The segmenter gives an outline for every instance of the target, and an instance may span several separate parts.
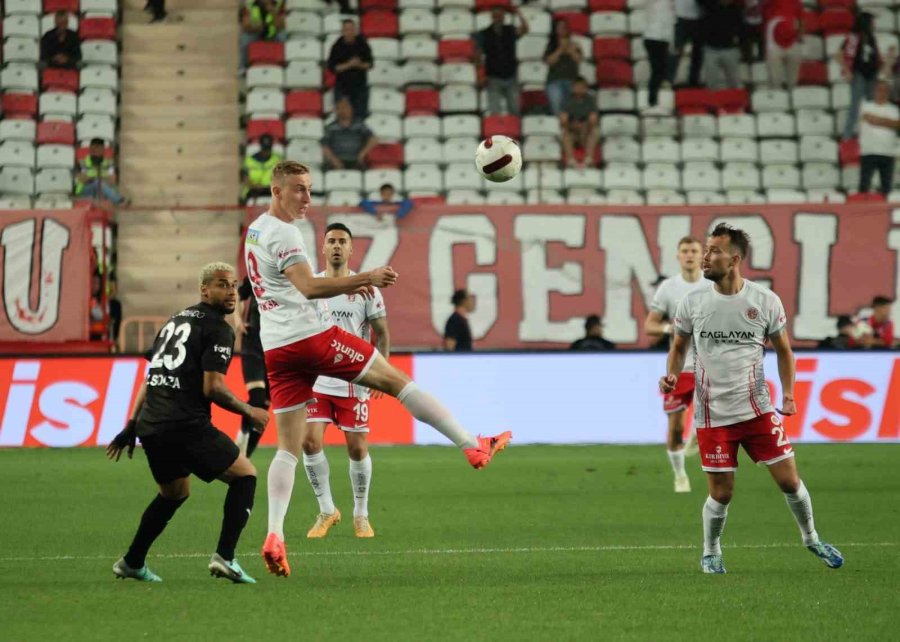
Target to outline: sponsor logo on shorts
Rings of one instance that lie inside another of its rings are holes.
[[[759,311],[756,307],[751,307],[746,310],[746,315],[748,319],[753,320],[757,319],[759,315]]]
[[[723,449],[721,445],[717,445],[715,448],[715,453],[706,453],[704,456],[708,461],[721,463],[726,462],[730,460],[730,454],[726,452],[723,453]]]
[[[350,347],[346,346],[337,340],[332,340],[331,347],[338,353],[340,353],[348,357],[352,362],[363,362],[365,359],[364,355],[358,351]],[[336,358],[335,363],[339,362]]]

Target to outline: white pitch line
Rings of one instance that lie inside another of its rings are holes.
[[[673,545],[613,545],[562,547],[475,548],[461,549],[418,549],[377,551],[359,550],[329,551],[291,551],[290,557],[355,557],[378,556],[412,556],[417,555],[428,556],[453,555],[507,554],[558,553],[636,551],[684,550],[700,549],[698,545],[677,544]],[[0,557],[0,562],[46,562],[113,559],[118,557],[117,553],[102,555],[17,556]],[[799,543],[771,543],[769,544],[741,544],[725,546],[728,549],[756,549],[801,548]],[[855,543],[840,543],[841,548],[878,547],[899,547],[900,542],[859,542]],[[152,554],[154,558],[176,559],[183,558],[202,558],[210,556],[210,552],[200,553],[172,553]],[[255,551],[244,551],[241,557],[252,557],[258,553]]]

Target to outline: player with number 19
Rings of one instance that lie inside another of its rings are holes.
[[[234,268],[224,262],[205,265],[200,274],[201,302],[174,314],[161,329],[154,342],[147,377],[139,392],[127,427],[116,436],[107,449],[107,456],[117,462],[124,449],[132,457],[136,442],[140,438],[152,474],[159,487],[159,493],[146,509],[128,552],[113,565],[113,572],[118,578],[157,582],[162,580],[146,567],[145,559],[150,547],[189,495],[191,473],[208,483],[217,478],[229,485],[225,500],[222,526],[218,546],[208,565],[211,574],[238,583],[254,583],[235,560],[235,548],[252,509],[256,483],[256,470],[231,439],[211,424],[211,403],[248,418],[259,430],[268,422],[268,412],[238,400],[226,386],[224,378],[231,361],[235,335],[225,316],[235,310],[237,290]]]

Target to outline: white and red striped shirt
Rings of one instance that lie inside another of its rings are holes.
[[[699,428],[714,428],[732,425],[774,411],[763,371],[764,346],[769,337],[778,333],[786,327],[786,317],[780,297],[766,287],[744,279],[744,285],[739,293],[729,296],[721,294],[713,288],[692,291],[682,299],[675,317],[675,327],[680,334],[692,336],[695,352],[695,425]]]

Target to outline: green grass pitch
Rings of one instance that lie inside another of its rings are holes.
[[[110,464],[99,450],[0,450],[0,641],[204,640],[870,640],[897,639],[900,609],[900,446],[884,445],[798,446],[798,465],[812,495],[819,533],[845,553],[845,568],[831,571],[799,545],[799,534],[783,498],[766,473],[743,459],[723,541],[727,576],[707,576],[700,573],[701,513],[705,484],[696,457],[688,464],[695,492],[675,496],[663,447],[510,447],[486,471],[472,471],[458,452],[450,448],[373,448],[374,475],[369,514],[378,537],[372,540],[355,540],[351,522],[352,504],[344,450],[330,449],[332,489],[345,518],[323,541],[304,538],[317,510],[312,493],[300,467],[286,530],[293,575],[286,579],[267,576],[258,554],[266,529],[265,472],[274,451],[264,449],[253,459],[261,472],[255,510],[239,547],[239,561],[260,583],[239,587],[210,577],[205,567],[218,535],[224,485],[194,482],[193,494],[151,552],[148,563],[165,581],[156,585],[114,580],[110,567],[126,547],[155,488],[140,450],[133,460]]]

